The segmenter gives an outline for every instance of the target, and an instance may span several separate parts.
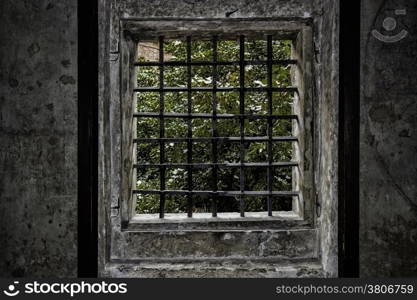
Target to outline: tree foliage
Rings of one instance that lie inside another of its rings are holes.
[[[245,189],[249,191],[267,191],[267,168],[251,167],[245,169]],[[245,114],[268,114],[267,92],[245,92]],[[164,66],[164,87],[187,87],[187,66]],[[246,65],[245,70],[245,87],[267,87],[267,65]],[[239,191],[239,168],[220,168],[218,172],[217,190]],[[188,92],[167,92],[164,96],[164,112],[187,113]],[[239,87],[239,66],[235,65],[217,66],[217,87]],[[217,113],[239,114],[239,92],[217,92]],[[159,169],[142,168],[137,171],[137,189],[152,190],[160,190]],[[187,169],[166,168],[166,190],[187,190]],[[137,163],[159,163],[160,148],[158,143],[139,143],[137,149]],[[192,87],[213,87],[213,66],[192,66]],[[165,163],[187,163],[187,143],[165,143]],[[137,137],[142,138],[159,138],[159,118],[137,118]],[[247,142],[245,146],[245,162],[267,162],[267,142]],[[137,81],[139,87],[159,87],[159,67],[145,66],[138,68]],[[159,92],[140,92],[137,96],[137,110],[141,112],[159,112]],[[164,43],[165,59],[173,61],[186,61],[187,57],[185,41],[173,40]],[[192,113],[212,113],[212,91],[207,92],[192,92]],[[218,61],[239,61],[239,41],[218,41]],[[212,169],[194,168],[192,181],[194,190],[213,190]],[[266,41],[261,40],[245,41],[245,60],[267,60]],[[293,94],[287,92],[274,92],[272,101],[273,105],[273,114],[291,114]],[[292,169],[288,168],[273,168],[273,190],[292,190]],[[239,162],[240,143],[226,142],[218,142],[219,162]],[[165,118],[165,137],[187,137],[187,119]],[[192,61],[211,61],[213,54],[212,41],[192,41]],[[159,208],[159,195],[137,195],[137,213],[157,213]],[[238,119],[217,119],[217,136],[240,137],[240,131]],[[212,144],[208,142],[194,142],[192,149],[193,162],[208,163],[212,161]],[[273,65],[273,87],[291,86],[290,66]],[[263,119],[245,120],[245,136],[267,136],[267,120]],[[290,142],[275,142],[273,146],[273,161],[291,161],[293,149]],[[193,137],[212,137],[212,119],[192,119]],[[174,213],[187,211],[187,196],[175,195],[167,197],[165,211]],[[231,197],[218,197],[218,212],[239,212],[239,199]],[[289,59],[291,48],[289,41],[273,41],[273,59]],[[273,136],[292,136],[292,120],[275,120],[273,126]],[[266,211],[265,197],[246,197],[246,211]],[[209,212],[211,208],[211,200],[209,196],[194,195],[194,212]],[[291,210],[291,199],[278,198],[273,200],[273,210]],[[151,59],[144,54],[139,60],[146,61]]]

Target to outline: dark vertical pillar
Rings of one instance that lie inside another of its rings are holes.
[[[78,37],[78,277],[97,277],[98,244],[98,224],[97,220],[98,196],[98,86],[98,0],[84,1],[78,0]]]
[[[351,1],[340,1],[340,66],[339,123],[339,219],[338,223],[339,229],[339,276],[344,277],[359,277],[359,119],[360,81],[359,77],[360,71],[360,0],[353,0]]]

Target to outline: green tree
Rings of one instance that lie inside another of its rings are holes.
[[[245,168],[245,189],[252,191],[267,191],[267,168]],[[244,109],[246,114],[268,114],[268,100],[266,92],[246,92],[245,97],[245,105]],[[187,66],[164,66],[164,87],[187,87]],[[260,87],[267,86],[267,65],[246,65],[245,70],[245,87]],[[239,66],[235,65],[217,66],[217,87],[239,87]],[[217,113],[239,114],[239,92],[217,92]],[[218,175],[218,190],[239,190],[239,168],[220,168]],[[183,113],[187,112],[187,92],[169,92],[164,95],[165,112],[174,112]],[[139,168],[136,188],[148,190],[159,189],[159,169]],[[192,78],[191,83],[193,87],[213,87],[213,66],[192,66]],[[267,162],[267,142],[247,142],[245,146],[245,162]],[[166,189],[187,190],[187,170],[182,169],[166,168]],[[139,163],[158,163],[160,154],[159,143],[140,143],[137,148],[137,158]],[[186,61],[187,57],[185,41],[174,40],[164,42],[165,60],[176,61]],[[181,163],[187,161],[187,143],[165,143],[165,161],[169,163]],[[140,92],[137,96],[137,110],[141,112],[159,112],[159,93],[151,92]],[[159,138],[159,120],[155,118],[137,118],[138,138]],[[137,82],[139,87],[157,87],[159,83],[159,67],[138,67]],[[192,92],[192,113],[212,113],[212,91],[209,92]],[[239,41],[218,41],[218,61],[239,61]],[[245,60],[267,60],[266,41],[262,40],[245,41]],[[292,190],[292,169],[288,168],[273,168],[273,190]],[[273,114],[291,114],[293,94],[287,92],[273,92]],[[187,137],[187,119],[165,118],[165,137]],[[192,41],[192,61],[211,61],[213,54],[211,41]],[[219,162],[239,162],[239,143],[218,142]],[[198,190],[212,190],[212,172],[211,168],[201,169],[193,170],[193,189]],[[137,195],[137,213],[157,213],[159,208],[159,195]],[[196,141],[193,145],[193,162],[211,163],[212,154],[211,143]],[[272,75],[273,87],[291,86],[290,66],[274,65]],[[218,136],[240,136],[239,119],[218,119],[217,124]],[[245,120],[245,136],[267,136],[267,119]],[[210,137],[212,133],[212,119],[192,119],[193,137]],[[187,197],[180,195],[169,195],[166,201],[165,212],[187,212]],[[293,149],[290,142],[273,144],[273,161],[291,161]],[[273,59],[289,59],[291,50],[291,41],[273,41]],[[239,198],[219,197],[217,206],[219,212],[239,212]],[[273,127],[273,136],[292,136],[292,120],[275,120]],[[266,211],[266,197],[246,197],[246,211]],[[211,197],[195,195],[194,200],[194,212],[210,212]],[[291,198],[273,200],[273,210],[291,210]],[[144,61],[150,60],[143,56],[138,59]]]

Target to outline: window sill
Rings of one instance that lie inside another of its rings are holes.
[[[192,230],[213,231],[221,231],[225,230],[229,231],[254,230],[258,231],[273,230],[281,230],[299,228],[311,228],[312,224],[299,217],[299,215],[291,211],[287,212],[273,212],[273,216],[269,217],[266,212],[246,213],[244,218],[240,217],[239,213],[218,213],[218,217],[212,217],[210,213],[195,213],[192,218],[188,218],[186,214],[172,213],[174,214],[166,214],[164,219],[160,219],[158,214],[147,214],[135,215],[129,222],[125,222],[121,228],[125,231],[188,231]]]

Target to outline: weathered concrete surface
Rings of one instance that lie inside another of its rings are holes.
[[[270,238],[273,243],[267,245],[268,255],[288,259],[296,257],[314,257],[316,263],[321,264],[321,254],[325,259],[325,272],[316,272],[315,276],[336,276],[337,272],[336,234],[337,206],[337,166],[336,161],[337,141],[335,137],[337,125],[337,64],[338,42],[331,40],[337,38],[338,5],[328,1],[322,4],[319,0],[303,1],[223,1],[215,0],[193,1],[137,1],[129,0],[125,1],[101,0],[100,25],[100,66],[101,70],[99,92],[100,148],[99,155],[100,167],[99,171],[100,225],[100,268],[99,273],[103,276],[129,276],[158,277],[158,270],[165,269],[156,263],[154,271],[148,272],[139,265],[129,261],[147,258],[163,260],[167,258],[225,258],[224,263],[233,256],[260,257],[259,246]],[[317,96],[323,98],[319,104],[322,111],[323,122],[314,126],[324,125],[319,131],[324,147],[320,149],[314,163],[322,163],[321,170],[317,174],[324,177],[318,187],[321,197],[326,197],[324,205],[329,212],[322,215],[322,219],[317,224],[323,232],[319,235],[316,230],[312,230],[316,235],[303,245],[306,235],[301,236],[292,232],[287,239],[282,236],[255,234],[246,242],[244,234],[234,233],[235,241],[229,245],[224,241],[216,237],[216,233],[189,233],[182,235],[167,230],[161,233],[145,233],[121,229],[121,220],[127,213],[127,209],[117,210],[109,207],[126,207],[122,186],[123,180],[120,170],[126,167],[121,156],[121,132],[120,73],[120,61],[124,61],[126,52],[118,53],[123,48],[119,28],[121,19],[160,18],[239,18],[272,17],[296,22],[300,21],[313,25],[315,48],[319,51],[321,43],[326,49],[318,54],[312,62],[320,73],[315,79],[316,90],[324,88]],[[173,274],[176,269],[169,266],[160,276],[187,276],[187,271],[182,269]],[[212,276],[223,277],[234,277],[234,273],[218,267]],[[272,276],[302,276],[303,272],[274,272]],[[115,270],[127,264],[131,264],[126,272],[107,272],[109,268]],[[247,271],[255,277],[262,276],[262,271],[257,272]],[[317,21],[330,10],[329,17],[324,21]],[[198,265],[195,265],[196,276],[206,273],[198,271]],[[318,248],[319,241],[324,246],[322,253]],[[291,270],[298,269],[294,265]],[[327,145],[329,139],[334,139]],[[332,80],[331,84],[325,81]]]
[[[417,165],[416,161],[417,145],[417,99],[416,59],[417,55],[417,3],[413,1],[362,1],[362,43],[361,130],[360,199],[360,272],[362,277],[417,276]],[[373,28],[387,35],[393,35],[404,29],[410,32],[406,38],[396,43],[386,44],[374,38],[370,33]],[[382,30],[382,22],[387,17],[393,17],[398,21],[397,29],[392,32]],[[407,16],[393,14],[395,9],[407,9]]]
[[[307,19],[313,16],[314,10],[314,0],[261,0],[257,1],[249,0],[231,0],[227,1],[219,0],[183,0],[179,1],[171,0],[143,1],[132,0],[116,1],[110,0],[112,11],[110,47],[111,51],[117,51],[118,43],[119,18],[214,18],[244,18],[267,17],[296,18],[302,18]]]
[[[238,264],[229,262],[217,263],[199,262],[201,263],[192,262],[194,263],[143,263],[112,265],[108,265],[105,274],[106,277],[123,278],[129,277],[138,278],[308,278],[310,277],[315,278],[324,276],[321,264],[310,262],[301,262],[288,264],[278,263],[253,263],[249,262]]]
[[[76,259],[77,209],[76,205],[77,181],[77,24],[76,1],[69,0],[55,1],[47,1],[1,0],[0,5],[0,179],[0,276],[36,276],[63,277],[76,276]]]
[[[76,100],[76,50],[77,46],[76,1],[16,0],[1,0],[0,5],[0,256],[0,276],[76,276],[76,129],[77,125]],[[416,186],[417,170],[415,160],[417,150],[416,127],[416,94],[415,59],[417,55],[416,4],[412,1],[362,0],[362,86],[361,109],[361,238],[360,242],[361,264],[361,276],[417,276],[417,235]],[[288,0],[272,1],[207,0],[199,1],[143,1],[129,0],[124,5],[122,0],[115,7],[125,18],[136,14],[140,17],[226,17],[255,17],[286,16],[306,18],[323,15],[323,41],[329,41],[337,23],[330,12],[337,8],[331,0],[299,1]],[[276,272],[269,263],[263,270],[273,270],[264,274],[260,267],[246,267],[254,273],[242,273],[233,268],[213,269],[201,267],[198,273],[186,266],[125,265],[124,273],[110,264],[109,269],[114,276],[174,277],[179,275],[178,269],[188,270],[182,274],[205,277],[222,274],[226,277],[269,274],[273,277],[304,275],[296,272],[297,266],[280,266],[279,270],[294,270]],[[330,226],[337,218],[334,202],[326,202],[322,204],[321,233],[323,265],[329,274],[334,274],[336,228]],[[397,8],[407,8],[407,16],[398,16],[399,27],[409,31],[408,37],[397,44],[385,44],[374,39],[370,34],[371,28],[381,29],[382,20]],[[329,104],[338,96],[330,92],[336,76],[326,64],[337,59],[328,55],[338,45],[319,41],[316,36],[317,59],[321,60],[320,73],[327,75],[319,78],[324,89],[320,92]],[[319,165],[326,179],[321,183],[323,195],[334,197],[336,192],[328,187],[335,182],[335,167],[324,160]],[[100,129],[102,136],[110,136],[108,120],[118,113],[115,107],[101,107],[100,117],[108,124]],[[102,172],[100,193],[111,196],[111,183],[115,174]],[[102,60],[108,61],[107,53],[117,50],[117,41],[103,39],[105,32],[100,32],[102,44],[107,52],[100,54]],[[100,83],[109,93],[110,81],[102,75],[110,69],[108,64],[100,64]],[[109,157],[100,157],[102,171],[119,167],[116,160],[112,162]],[[322,141],[332,140],[325,153],[332,153],[334,145],[331,131],[324,128]],[[111,30],[103,19],[111,13],[108,7],[101,15],[100,28]],[[331,114],[323,114],[322,124],[332,123]],[[104,242],[107,233],[102,228],[99,242]],[[107,217],[101,205],[102,222]],[[106,139],[100,147],[107,147],[110,143]],[[117,196],[109,199],[117,204]],[[99,254],[106,258],[107,253],[103,251]]]
[[[123,1],[113,1],[117,6],[124,17],[176,17],[195,17],[214,18],[239,17],[309,17],[313,9],[313,0],[277,0],[273,1],[267,0],[254,1],[248,0],[232,0],[228,1],[216,0],[204,0],[178,1],[168,0],[146,1],[125,0]]]
[[[317,258],[317,232],[313,229],[303,229],[301,230],[287,230],[279,231],[275,230],[253,231],[188,231],[190,232],[182,231],[173,232],[167,231],[162,231],[158,233],[152,232],[136,232],[114,233],[113,244],[112,259],[164,258],[251,258],[275,258],[279,259],[302,258]]]
[[[331,277],[338,277],[338,251],[337,247],[338,231],[337,221],[338,215],[338,119],[339,109],[338,105],[339,73],[339,1],[325,0],[316,2],[316,8],[322,17],[316,19],[317,34],[315,42],[316,58],[315,70],[316,74],[316,86],[315,113],[316,120],[315,129],[315,141],[316,145],[315,154],[315,181],[318,205],[318,225],[320,229],[320,244],[321,256],[324,272]]]

